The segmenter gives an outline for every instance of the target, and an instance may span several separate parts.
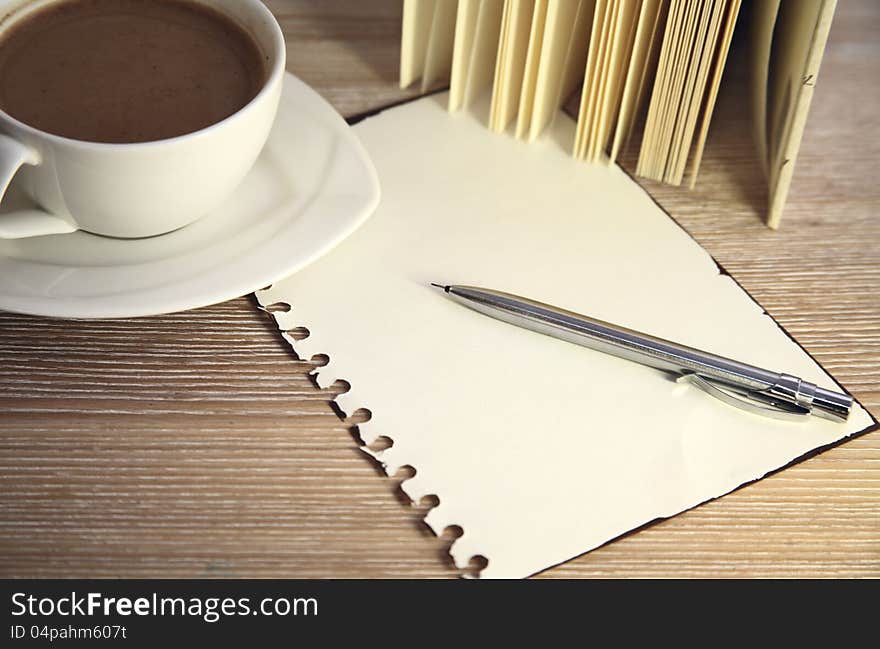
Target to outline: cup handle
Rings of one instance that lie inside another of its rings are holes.
[[[65,220],[38,209],[30,209],[17,211],[0,215],[0,239],[15,239],[53,234],[74,232],[77,228]],[[37,165],[40,157],[31,149],[0,132],[0,200],[1,202],[14,176],[24,164]]]

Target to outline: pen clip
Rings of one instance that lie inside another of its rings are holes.
[[[676,382],[687,382],[728,404],[749,412],[787,421],[805,421],[811,413],[810,408],[796,403],[790,402],[765,392],[750,391],[746,394],[736,393],[728,386],[722,387],[713,380],[694,373],[685,373],[678,378]]]

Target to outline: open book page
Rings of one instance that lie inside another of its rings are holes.
[[[681,0],[670,0],[670,6],[668,10],[662,35],[658,65],[649,100],[645,126],[643,131],[636,172],[640,175],[659,180],[661,174],[657,168],[660,146],[659,139],[661,130],[660,126],[674,70],[674,49],[673,42],[681,30],[685,3]]]
[[[502,74],[505,63],[509,40],[509,29],[511,9],[511,0],[504,0],[499,37],[496,53],[496,61],[494,69],[494,78],[492,84],[491,99],[489,113],[489,127],[497,132],[498,110],[498,105],[502,88]]]
[[[451,70],[457,7],[457,0],[440,0],[435,6],[422,76],[422,92],[449,81]]]
[[[769,179],[769,166],[767,116],[768,107],[767,100],[770,60],[774,29],[781,0],[764,0],[763,2],[753,3],[752,8],[750,31],[750,70],[749,81],[750,85],[753,134],[759,160],[765,175]]]
[[[619,167],[577,164],[558,143],[573,139],[575,123],[561,112],[550,124],[548,134],[531,146],[491,133],[470,111],[449,117],[446,97],[438,94],[383,112],[353,127],[374,161],[383,190],[382,202],[371,220],[323,259],[258,295],[261,304],[288,303],[291,311],[274,315],[282,332],[305,326],[311,335],[301,342],[284,332],[299,357],[327,354],[330,362],[315,377],[322,387],[344,378],[352,388],[336,400],[343,413],[368,408],[372,418],[357,428],[365,444],[387,435],[394,445],[374,455],[389,474],[408,464],[417,472],[401,486],[415,502],[432,493],[440,499],[425,520],[438,533],[453,524],[465,530],[450,551],[461,568],[476,554],[488,558],[485,577],[523,577],[564,561],[658,518],[671,516],[761,477],[816,449],[871,427],[872,418],[858,405],[845,425],[814,417],[795,423],[741,411],[650,368],[499,322],[452,302],[428,282],[472,284],[515,293],[834,388],[836,383]]]
[[[535,0],[535,4],[531,23],[521,91],[515,133],[518,138],[524,137],[529,129],[534,105],[536,85],[540,63],[549,0]]]
[[[473,49],[473,44],[479,10],[479,0],[458,0],[454,39],[449,98],[449,110],[456,111],[462,107],[470,62]]]
[[[651,179],[675,185],[681,185],[690,158],[692,184],[698,170],[741,4],[740,0],[671,0],[662,39],[661,48],[643,132],[636,173]]]
[[[590,117],[583,132],[584,142],[583,147],[586,159],[591,160],[599,122],[601,118],[602,100],[607,86],[610,82],[609,75],[609,70],[613,53],[613,35],[622,8],[623,0],[610,0],[603,17],[603,26],[600,38],[602,42],[599,47],[595,81],[592,85],[590,103],[588,110]]]
[[[536,0],[507,0],[509,8],[509,17],[503,34],[504,44],[503,52],[499,46],[499,68],[496,72],[496,86],[493,90],[493,111],[490,117],[494,129],[499,132],[504,131],[517,114],[523,82],[532,19]]]
[[[611,163],[616,160],[632,131],[637,112],[642,102],[645,90],[651,76],[656,69],[660,40],[658,33],[658,26],[662,26],[668,4],[665,0],[643,0],[639,12],[639,16],[633,40],[632,52],[626,70],[620,108],[615,128],[610,157]]]
[[[479,7],[472,51],[468,67],[464,96],[464,106],[470,105],[480,95],[491,86],[493,80],[497,56],[503,7],[503,0],[481,0]]]
[[[707,98],[701,114],[690,166],[690,187],[693,188],[697,179],[707,137],[721,83],[722,77],[741,5],[741,0],[729,0],[723,27],[721,28],[719,48],[708,81]]]
[[[416,81],[423,72],[435,7],[438,0],[404,0],[400,60],[400,87],[406,88]]]
[[[423,91],[450,80],[450,111],[472,103],[491,87],[487,126],[500,133],[515,121],[514,135],[532,141],[540,135],[568,95],[581,86],[577,125],[571,144],[574,157],[594,163],[605,158],[614,163],[637,126],[641,134],[635,174],[667,184],[681,185],[688,171],[690,187],[696,183],[742,0],[430,0],[405,0],[401,54],[401,84],[421,78]],[[768,0],[751,4],[750,100],[757,156],[769,184],[768,225],[778,227],[836,0]]]
[[[721,55],[718,49],[718,45],[728,8],[726,3],[718,1],[713,5],[709,20],[708,30],[697,72],[696,83],[686,115],[683,138],[676,163],[675,174],[675,184],[681,184],[692,148],[696,149],[698,145],[694,138],[696,132],[697,122],[705,105],[709,101],[716,101],[709,86],[711,67],[717,57]],[[729,48],[729,44],[725,44],[722,37],[720,41],[722,47]]]
[[[669,184],[680,185],[682,181],[695,127],[698,112],[705,101],[704,93],[709,66],[716,52],[718,31],[725,3],[719,1],[703,3],[699,24],[679,110],[673,134],[671,156],[665,179]]]
[[[572,47],[571,42],[573,34],[578,34],[583,42],[587,37],[588,11],[579,11],[579,6],[588,0],[557,0],[549,4],[544,29],[539,67],[535,86],[534,101],[527,139],[532,140],[540,134],[560,106],[563,81],[571,78],[566,75],[567,68],[579,68],[583,70],[586,46]],[[569,53],[579,59],[571,62],[568,57]]]
[[[573,147],[574,156],[583,160],[585,154],[586,142],[593,116],[595,104],[595,100],[601,68],[601,63],[607,42],[605,35],[611,14],[610,8],[611,4],[610,0],[596,0],[595,4],[583,83]]]
[[[563,106],[567,100],[579,87],[583,80],[583,74],[590,42],[592,23],[595,10],[596,0],[581,0],[578,5],[577,14],[570,38],[558,95],[556,102],[557,108]]]
[[[768,225],[772,228],[778,227],[788,192],[810,105],[837,0],[784,0],[780,6],[772,48],[768,94],[768,121],[769,197]]]
[[[693,56],[692,49],[697,36],[697,24],[702,2],[685,2],[679,31],[673,40],[672,69],[666,96],[662,98],[662,108],[659,125],[659,135],[656,142],[656,179],[669,183],[669,161],[672,151],[672,138],[678,115],[682,105],[685,80],[688,73],[692,68],[690,64]]]
[[[590,159],[597,161],[604,152],[611,138],[611,128],[615,122],[620,103],[628,62],[631,56],[639,6],[639,0],[618,0],[619,8],[610,38],[611,47],[608,62],[608,67],[605,73],[607,80],[603,87],[603,94],[599,99],[600,103],[594,132]]]

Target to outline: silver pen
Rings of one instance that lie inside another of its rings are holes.
[[[518,326],[676,374],[679,381],[688,381],[729,404],[764,415],[788,419],[802,419],[811,414],[837,421],[846,421],[854,402],[849,394],[825,389],[791,375],[771,371],[652,336],[508,293],[478,287],[431,284],[443,290],[452,298],[470,308],[489,316]]]

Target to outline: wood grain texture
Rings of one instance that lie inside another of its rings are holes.
[[[347,423],[339,420],[329,403],[334,391],[315,389],[307,375],[311,365],[294,359],[269,318],[249,296],[208,308],[169,316],[107,322],[56,321],[0,312],[0,577],[449,577],[457,575],[445,553],[450,538],[435,539],[395,489],[398,479],[384,477],[357,449]],[[719,112],[696,191],[645,184],[658,201],[793,335],[874,414],[880,413],[880,186],[880,116],[875,108],[880,102],[880,3],[848,0],[839,4],[781,231],[772,233],[760,223],[761,183],[752,156],[748,128],[735,101]],[[880,576],[880,433],[869,434],[667,521],[652,526],[546,572],[544,577]],[[269,1],[288,35],[289,68],[318,90],[347,116],[414,95],[396,88],[400,2]]]

